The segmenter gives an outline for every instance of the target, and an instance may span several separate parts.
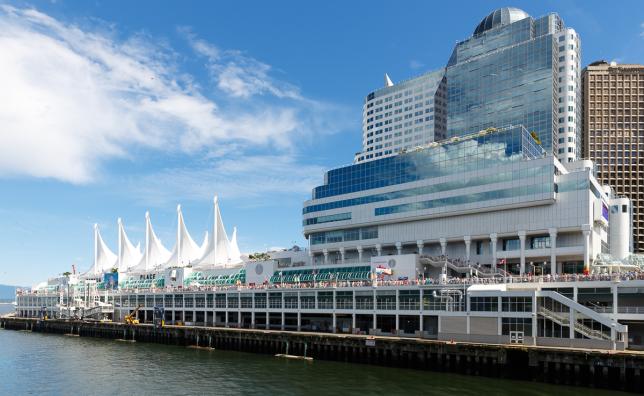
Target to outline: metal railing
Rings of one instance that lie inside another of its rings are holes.
[[[561,325],[570,327],[570,323],[569,314],[562,312],[555,312],[548,309],[542,306],[540,306],[538,310],[539,314]],[[589,338],[607,340],[611,340],[611,336],[606,334],[602,331],[593,329],[576,321],[575,321],[573,325],[575,331]]]
[[[336,309],[353,309],[353,301],[349,300],[337,300],[336,303]]]
[[[420,301],[400,301],[399,304],[399,309],[402,310],[420,310],[420,305],[421,307]]]

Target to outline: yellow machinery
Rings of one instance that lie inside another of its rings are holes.
[[[136,308],[132,313],[125,315],[124,320],[126,324],[131,325],[135,325],[139,324],[139,320],[137,318],[137,314],[142,305],[140,305],[136,307]]]

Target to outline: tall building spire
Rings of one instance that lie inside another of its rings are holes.
[[[387,73],[385,73],[384,78],[384,86],[387,87],[392,87],[394,84],[390,78]]]

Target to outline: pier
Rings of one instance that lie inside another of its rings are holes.
[[[92,337],[135,342],[146,342],[209,349],[220,349],[267,354],[286,354],[312,358],[316,360],[330,360],[354,363],[362,363],[502,378],[545,382],[564,385],[582,386],[639,392],[644,392],[644,383],[641,372],[644,367],[644,353],[636,351],[617,351],[520,345],[474,343],[385,336],[377,336],[230,328],[168,325],[159,328],[149,324],[131,325],[113,322],[75,321],[4,317],[0,319],[0,329]]]

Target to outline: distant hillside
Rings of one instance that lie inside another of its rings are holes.
[[[18,286],[0,285],[0,301],[5,300],[9,300],[13,301],[15,298],[15,289],[20,286]]]

